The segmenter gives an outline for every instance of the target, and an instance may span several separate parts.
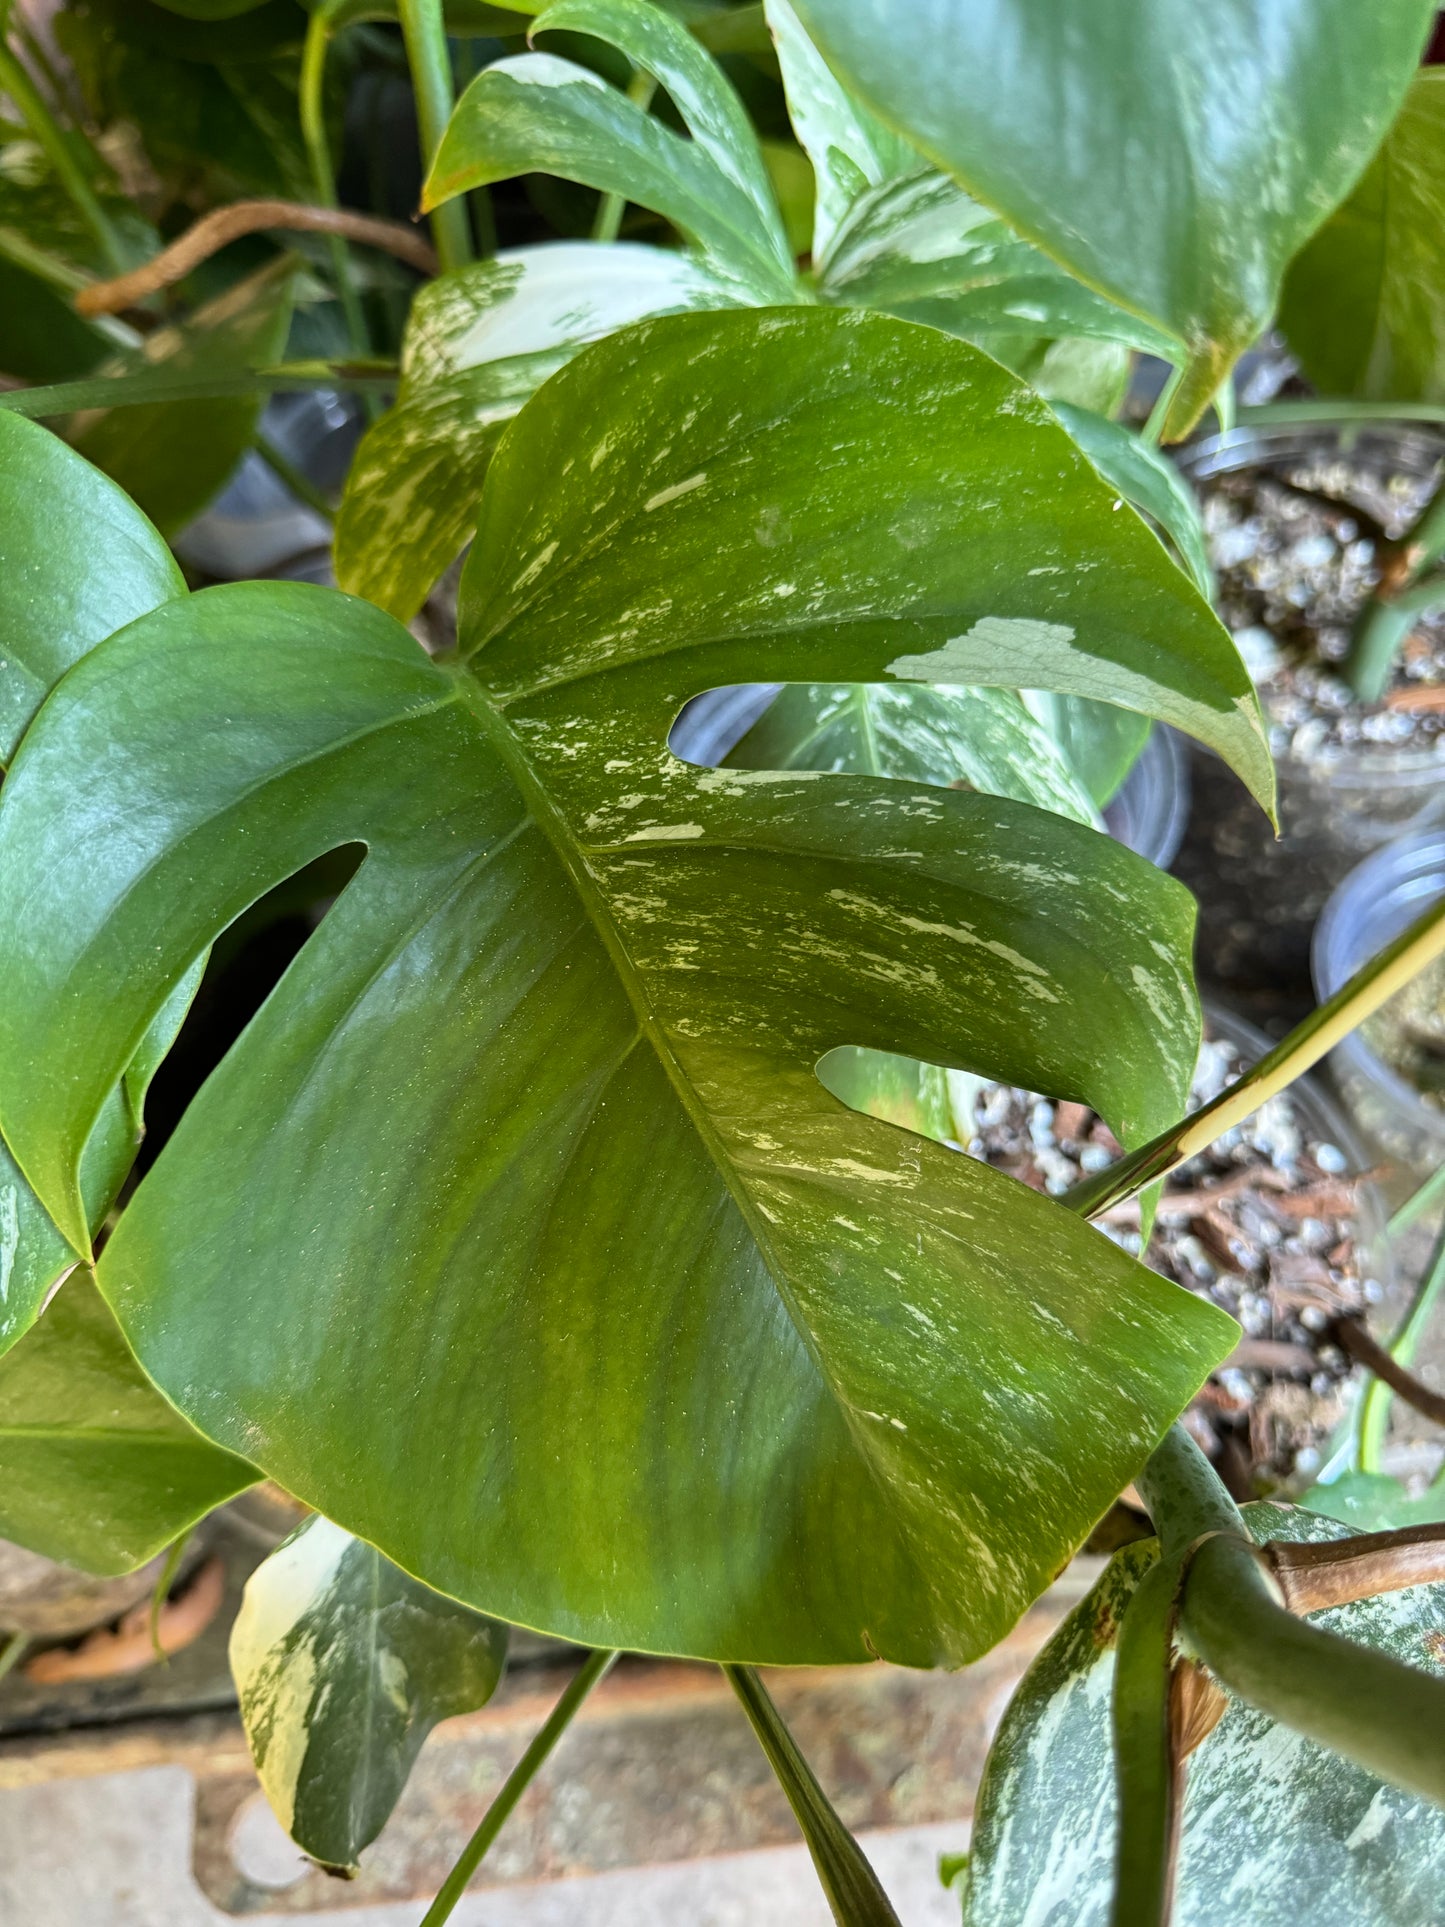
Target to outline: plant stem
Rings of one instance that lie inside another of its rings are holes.
[[[193,1531],[188,1530],[180,1535],[169,1548],[164,1565],[152,1593],[148,1621],[148,1629],[153,1652],[158,1662],[165,1663],[170,1658],[160,1640],[160,1617]]]
[[[1445,404],[1359,401],[1329,398],[1265,403],[1241,408],[1237,417],[1241,425],[1320,424],[1345,428],[1362,423],[1417,421],[1436,424],[1445,423]]]
[[[441,0],[398,0],[398,10],[415,91],[424,178],[430,171],[453,106],[453,84]],[[430,218],[436,249],[444,272],[464,265],[474,257],[464,202],[452,199],[435,208]]]
[[[618,1656],[615,1650],[598,1649],[590,1653],[493,1801],[423,1919],[420,1927],[440,1927],[449,1917],[486,1854],[531,1781],[551,1753],[589,1693],[597,1685]]]
[[[338,206],[337,190],[325,124],[324,101],[325,67],[333,32],[327,7],[319,4],[310,15],[304,42],[299,91],[300,124],[311,173],[313,188],[318,204],[334,208]],[[349,344],[358,353],[366,353],[370,344],[362,305],[354,283],[352,261],[346,240],[338,234],[328,237],[332,268],[347,327]]]
[[[78,162],[63,129],[59,126],[28,73],[11,48],[0,37],[0,88],[14,103],[96,241],[107,264],[119,274],[128,264],[117,234]]]
[[[626,196],[617,192],[606,192],[601,196],[592,230],[592,239],[610,244],[617,239],[626,203]],[[645,111],[649,109],[658,84],[652,74],[639,70],[632,76],[627,89],[627,97]]]
[[[400,374],[396,363],[377,358],[359,362],[318,360],[276,364],[242,371],[234,375],[179,375],[167,377],[159,370],[142,370],[131,376],[106,376],[0,392],[0,407],[33,419],[52,418],[86,409],[283,392],[302,392],[325,387],[368,393],[395,389]]]
[[[1172,368],[1140,434],[1140,440],[1148,445],[1155,446],[1159,444],[1172,405],[1184,378],[1183,365]]]
[[[1073,1186],[1062,1201],[1085,1216],[1095,1216],[1187,1162],[1227,1130],[1249,1117],[1266,1101],[1301,1076],[1436,957],[1445,952],[1445,903],[1444,899],[1425,912],[1404,933],[1363,966],[1335,995],[1309,1016],[1235,1084],[1192,1114],[1100,1173]]]
[[[1111,1927],[1165,1927],[1170,1915],[1182,1790],[1182,1764],[1176,1769],[1169,1719],[1175,1621],[1181,1572],[1179,1559],[1162,1558],[1143,1577],[1128,1604],[1119,1632],[1111,1704],[1111,1721],[1118,1808]]]
[[[733,1688],[799,1824],[832,1913],[842,1927],[900,1927],[897,1916],[870,1864],[835,1812],[753,1667],[726,1663],[721,1667]]]
[[[1409,1312],[1389,1344],[1389,1355],[1405,1367],[1412,1363],[1424,1329],[1445,1285],[1445,1231],[1441,1231]],[[1360,1472],[1378,1473],[1387,1432],[1392,1391],[1388,1384],[1377,1377],[1371,1379],[1360,1399],[1355,1421],[1357,1445],[1356,1460]]]
[[[0,1681],[4,1678],[23,1658],[31,1643],[29,1635],[23,1632],[16,1632],[0,1649]]]
[[[1386,1227],[1388,1238],[1396,1238],[1445,1199],[1445,1164],[1441,1165],[1391,1216]]]
[[[1352,1760],[1380,1778],[1442,1806],[1445,1801],[1445,1681],[1295,1618],[1283,1605],[1261,1559],[1247,1543],[1232,1534],[1208,1537],[1195,1552],[1184,1591],[1180,1627],[1185,1643],[1230,1692],[1272,1718]]]
[[[1242,1515],[1196,1442],[1177,1422],[1169,1429],[1139,1475],[1136,1485],[1160,1539],[1162,1557],[1174,1560],[1206,1533],[1232,1533],[1245,1538],[1249,1537]]]
[[[464,199],[470,211],[475,246],[480,256],[489,257],[496,253],[497,239],[495,219],[490,191],[485,185],[468,191]],[[470,37],[457,40],[453,64],[457,96],[461,97],[481,70],[475,43]]]
[[[1445,1397],[1423,1384],[1399,1364],[1391,1352],[1379,1346],[1369,1335],[1357,1319],[1347,1318],[1338,1320],[1332,1331],[1341,1349],[1372,1373],[1401,1399],[1436,1425],[1445,1426]]]
[[[258,433],[255,444],[257,453],[287,489],[329,525],[334,521],[335,509],[326,497],[267,436]]]

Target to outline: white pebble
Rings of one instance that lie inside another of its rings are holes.
[[[1318,569],[1326,566],[1333,560],[1336,553],[1336,543],[1327,535],[1320,533],[1306,536],[1294,544],[1293,554],[1296,565],[1306,569]]]
[[[1234,638],[1236,646],[1253,680],[1258,683],[1266,681],[1276,674],[1285,660],[1285,655],[1271,632],[1261,625],[1249,625],[1235,632]]]
[[[1321,1170],[1330,1175],[1341,1175],[1347,1170],[1348,1162],[1343,1152],[1331,1143],[1323,1143],[1316,1146],[1313,1153],[1315,1161]]]

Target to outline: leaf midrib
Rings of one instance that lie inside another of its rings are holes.
[[[811,1329],[796,1308],[764,1220],[738,1178],[726,1146],[713,1127],[652,1008],[644,986],[621,939],[605,899],[588,872],[578,843],[504,720],[468,669],[459,665],[452,670],[483,733],[516,782],[529,811],[558,857],[612,963],[639,1024],[760,1252],[775,1291],[820,1380],[826,1388],[862,1464],[886,1494],[887,1489],[866,1435],[853,1425],[851,1408],[820,1356]]]

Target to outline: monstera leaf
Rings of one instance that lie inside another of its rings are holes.
[[[532,33],[564,29],[603,37],[666,88],[691,137],[679,136],[588,69],[549,54],[530,54],[495,62],[472,83],[458,104],[438,151],[422,198],[427,209],[475,186],[536,169],[640,200],[672,221],[714,269],[733,278],[754,300],[789,301],[797,293],[792,261],[759,143],[740,101],[713,58],[660,9],[627,0],[559,0],[536,17]]]
[[[1398,118],[1356,190],[1296,258],[1285,280],[1280,324],[1312,380],[1327,393],[1386,400],[1438,402],[1445,398],[1445,72],[1433,67],[1416,75]]]
[[[0,523],[7,566],[0,570],[0,764],[6,765],[42,699],[71,665],[113,631],[186,589],[179,571],[157,532],[117,486],[44,429],[15,415],[0,412]],[[56,1279],[77,1262],[77,1252],[56,1229],[0,1140],[0,1354],[30,1327]],[[112,1093],[87,1147],[81,1179],[89,1226],[98,1229],[130,1167],[139,1140],[144,1092],[190,1001],[195,975],[183,980]]]
[[[352,1870],[360,1851],[379,1834],[400,1795],[422,1743],[438,1720],[477,1709],[492,1696],[506,1661],[508,1628],[431,1591],[325,1518],[312,1517],[251,1575],[230,1638],[230,1661],[246,1732],[263,1788],[279,1820],[307,1855],[331,1868]]]
[[[482,479],[504,423],[538,385],[587,341],[650,315],[735,305],[814,302],[885,309],[976,340],[1044,393],[1106,412],[1119,401],[1133,347],[1169,352],[1170,338],[1085,288],[923,162],[840,88],[785,4],[770,11],[793,119],[820,180],[815,278],[794,275],[764,155],[725,76],[690,34],[647,0],[570,0],[539,15],[534,31],[565,27],[605,39],[662,82],[684,109],[693,138],[684,141],[590,71],[545,54],[496,63],[479,77],[456,110],[428,190],[433,201],[512,173],[555,172],[622,195],[669,218],[692,245],[682,254],[647,246],[574,243],[523,249],[443,277],[419,296],[409,323],[398,404],[365,438],[349,478],[336,533],[339,583],[408,619],[472,533]]]
[[[901,11],[891,0],[798,0],[798,11],[837,74],[874,112],[1084,283],[1171,333],[1188,372],[1174,403],[1169,432],[1184,433],[1271,314],[1288,260],[1354,185],[1400,105],[1435,10],[1431,0],[1382,0],[1367,9],[1347,0],[1127,0],[1082,13],[1072,0],[921,0]]]
[[[363,437],[349,472],[334,536],[338,584],[407,620],[473,533],[484,474],[503,429],[525,400],[584,344],[648,316],[736,304],[737,290],[688,256],[627,243],[563,242],[514,251],[447,273],[418,291],[409,319],[397,402]]]
[[[1269,1927],[1294,1916],[1316,1927],[1381,1927],[1440,1918],[1445,1909],[1445,1814],[1236,1701],[1189,1758],[1173,1919],[1182,1927],[1213,1927],[1224,1915],[1241,1927]],[[1111,1915],[1116,1804],[1110,1733],[1110,1689],[1119,1621],[1157,1549],[1151,1539],[1118,1552],[1095,1588],[1070,1616],[1026,1674],[999,1728],[981,1786],[966,1880],[965,1927],[1040,1927],[1065,1918],[1072,1927],[1106,1927]],[[1418,1667],[1439,1670],[1445,1587],[1427,1585],[1314,1614],[1319,1625]],[[1352,1528],[1298,1509],[1260,1502],[1242,1509],[1254,1540],[1305,1542],[1347,1537]]]
[[[0,1362],[0,1535],[58,1561],[100,1574],[120,1574],[142,1565],[210,1510],[257,1480],[253,1467],[201,1437],[148,1383],[88,1274],[79,1271],[63,1285],[36,1326]]]
[[[334,592],[293,584],[230,585],[164,605],[99,647],[64,679],[29,732],[0,801],[0,1127],[66,1236],[85,1241],[77,1163],[104,1097],[190,960],[253,899],[323,851],[361,844],[367,857],[293,967],[181,1122],[105,1246],[98,1275],[146,1369],[197,1425],[434,1588],[490,1613],[599,1644],[747,1659],[959,1661],[989,1646],[1074,1546],[1236,1334],[1231,1320],[1131,1260],[1072,1213],[972,1161],[846,1108],[814,1073],[835,1046],[882,1048],[1088,1101],[1135,1141],[1182,1108],[1197,1039],[1186,893],[1094,830],[1019,804],[888,779],[690,768],[665,748],[680,705],[702,689],[756,679],[1017,682],[1109,693],[1194,727],[1267,791],[1269,764],[1244,668],[1204,602],[1031,393],[978,351],[934,331],[858,314],[803,310],[678,316],[587,348],[528,403],[493,458],[462,598],[462,660],[433,664],[389,616]]]

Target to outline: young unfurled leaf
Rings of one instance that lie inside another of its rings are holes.
[[[534,53],[497,61],[476,78],[457,105],[435,158],[422,198],[428,210],[472,188],[528,171],[544,171],[638,201],[664,215],[701,253],[711,268],[735,280],[742,298],[785,302],[797,296],[792,261],[758,141],[739,100],[714,60],[662,10],[621,0],[560,0],[534,21],[533,33],[565,28],[603,37],[666,87],[692,136],[684,139],[590,70],[551,54]]]
[[[1292,263],[1284,284],[1279,323],[1314,384],[1327,394],[1404,402],[1445,400],[1445,72],[1433,66],[1416,74],[1399,115],[1359,184]]]
[[[1173,1920],[1181,1927],[1214,1927],[1224,1913],[1241,1927],[1272,1927],[1289,1916],[1323,1927],[1382,1927],[1437,1918],[1445,1907],[1445,1814],[1236,1701],[1189,1758]],[[1014,1696],[992,1747],[977,1806],[964,1909],[965,1927],[1039,1927],[1065,1916],[1073,1927],[1105,1927],[1110,1917],[1116,1811],[1109,1719],[1115,1640],[1125,1605],[1155,1557],[1155,1540],[1125,1547],[1035,1661]],[[1438,1637],[1445,1620],[1445,1586],[1423,1586],[1315,1614],[1315,1623],[1423,1669],[1439,1672]],[[1351,1529],[1304,1510],[1262,1503],[1243,1508],[1255,1540],[1318,1541],[1346,1537]]]
[[[0,799],[0,1124],[62,1226],[84,1237],[75,1164],[102,1096],[185,965],[254,898],[326,849],[365,844],[361,869],[174,1133],[104,1250],[101,1279],[148,1368],[197,1423],[428,1583],[487,1612],[604,1645],[765,1660],[959,1660],[988,1647],[1066,1556],[1236,1334],[1231,1321],[1133,1262],[1073,1214],[976,1163],[844,1107],[814,1073],[835,1046],[884,1048],[1090,1102],[1132,1141],[1178,1113],[1198,1040],[1186,893],[1091,828],[1005,800],[878,778],[691,768],[665,748],[674,716],[691,694],[732,681],[933,679],[958,653],[999,678],[1065,682],[1181,712],[1252,770],[1262,755],[1242,667],[1197,593],[1028,391],[966,343],[884,318],[808,309],[676,316],[593,345],[526,404],[493,461],[463,595],[461,664],[432,664],[393,620],[361,602],[297,584],[228,585],[161,608],[95,651],[50,698]]]
[[[48,1557],[99,1574],[119,1574],[141,1566],[216,1506],[257,1480],[253,1467],[201,1437],[146,1380],[88,1273],[78,1270],[61,1287],[37,1324],[0,1361],[0,1535]]]
[[[339,586],[409,620],[471,536],[487,465],[507,423],[538,386],[588,342],[648,316],[736,304],[738,290],[692,257],[630,243],[565,242],[519,250],[445,274],[419,291],[410,312],[397,403],[364,436],[349,473],[336,527],[335,558]]]
[[[1397,112],[1434,13],[1433,0],[1328,0],[1284,9],[1274,0],[1118,0],[1083,17],[1074,0],[998,0],[986,6],[939,0],[798,0],[798,10],[835,71],[877,114],[1084,282],[1171,333],[1189,370],[1174,406],[1171,432],[1184,432],[1273,313],[1285,265],[1354,184]]]
[[[257,1568],[249,1580],[230,1640],[230,1661],[246,1732],[261,1783],[278,1819],[305,1853],[325,1865],[349,1870],[388,1820],[428,1732],[438,1721],[485,1705],[497,1686],[506,1658],[509,1628],[435,1593],[326,1519],[314,1516]]]

